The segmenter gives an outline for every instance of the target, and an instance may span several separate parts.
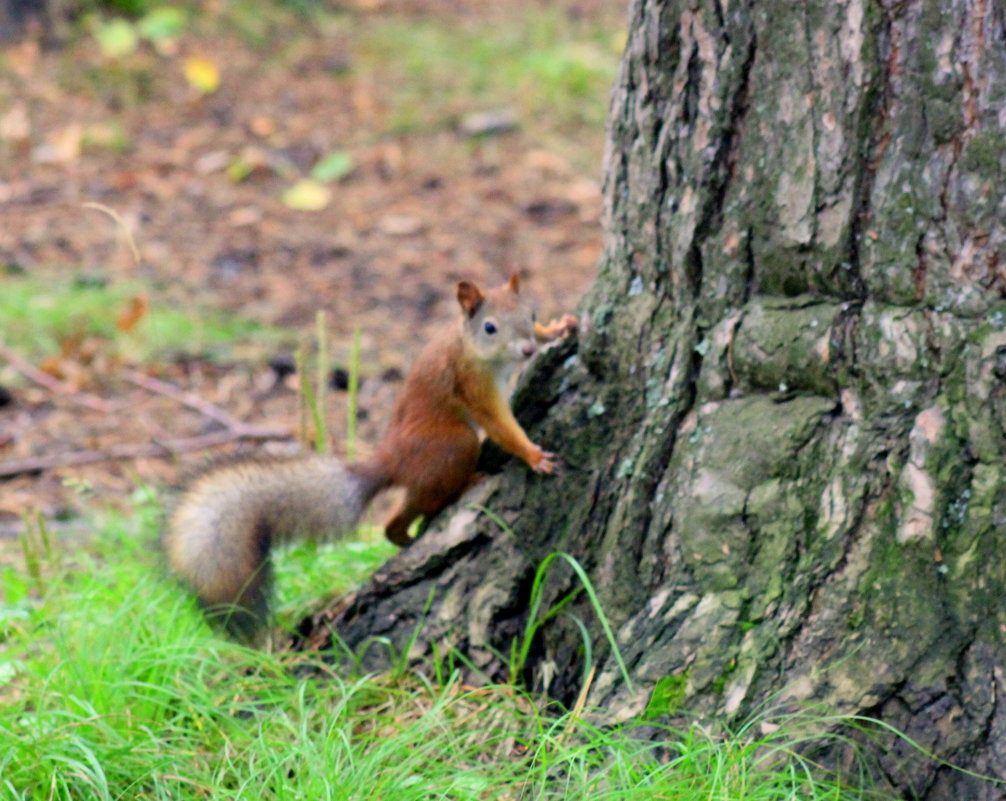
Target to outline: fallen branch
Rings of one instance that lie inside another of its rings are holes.
[[[194,437],[137,444],[125,444],[102,449],[69,452],[9,461],[0,464],[0,478],[29,473],[34,473],[59,467],[74,466],[100,462],[152,457],[163,457],[185,452],[202,450],[242,439],[259,440],[291,438],[290,432],[285,429],[247,424],[212,403],[158,379],[131,370],[124,373],[125,380],[148,391],[166,396],[223,425],[225,430]],[[69,395],[67,390],[60,382],[35,368],[0,342],[0,356],[6,357],[17,370],[51,390],[92,408],[108,413],[114,411],[115,407],[99,398],[77,394]]]
[[[7,477],[29,473],[34,473],[59,467],[73,466],[108,461],[124,460],[149,457],[164,457],[186,452],[202,450],[242,439],[289,439],[290,431],[262,427],[241,425],[233,428],[200,436],[159,442],[120,445],[102,449],[70,452],[45,456],[13,460],[0,464],[0,477]]]
[[[0,356],[10,363],[13,368],[32,381],[75,404],[106,414],[110,414],[116,411],[116,405],[94,395],[74,390],[54,377],[35,367],[5,344],[0,343]]]
[[[164,381],[144,374],[137,371],[129,370],[124,373],[125,379],[135,385],[154,393],[161,394],[195,410],[207,417],[221,423],[226,427],[233,430],[252,428],[227,412],[223,409],[203,399],[192,393],[186,392]]]

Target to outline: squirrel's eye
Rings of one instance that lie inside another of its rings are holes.
[[[497,333],[497,328],[495,324],[491,321],[486,321],[484,324],[484,329],[487,334],[492,335]]]

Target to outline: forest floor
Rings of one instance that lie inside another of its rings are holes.
[[[405,3],[360,0],[302,14],[275,5],[204,3],[199,15],[170,13],[129,20],[108,16],[79,21],[58,46],[41,46],[36,36],[5,48],[0,57],[0,532],[12,537],[27,514],[72,521],[96,505],[125,508],[137,486],[174,487],[188,470],[234,452],[284,451],[294,447],[300,414],[291,353],[315,332],[317,311],[324,310],[337,386],[341,388],[355,330],[360,332],[359,438],[362,450],[377,441],[402,375],[433,328],[454,315],[453,284],[462,277],[493,285],[519,270],[542,318],[571,310],[591,281],[600,252],[600,169],[607,96],[624,37],[624,5],[586,0],[539,3],[415,0]],[[332,448],[345,451],[347,394],[334,390],[326,400]],[[262,440],[242,426],[277,428],[281,436]]]

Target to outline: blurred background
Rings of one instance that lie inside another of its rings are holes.
[[[221,425],[198,410],[128,379],[137,372],[163,379],[249,423],[298,429],[292,353],[312,337],[320,309],[330,336],[330,440],[338,453],[346,435],[346,379],[354,330],[359,332],[361,385],[357,411],[361,449],[377,440],[402,375],[434,327],[455,315],[454,283],[463,277],[492,285],[519,270],[542,318],[572,310],[592,277],[600,250],[600,172],[608,94],[624,44],[627,5],[603,0],[405,0],[162,3],[154,0],[82,3],[0,0],[0,465],[53,457],[53,468],[0,475],[0,527],[35,509],[49,517],[70,516],[91,497],[124,498],[137,483],[166,484],[221,451],[110,460],[88,465],[59,464],[61,453],[108,451],[205,435]],[[239,439],[225,451],[262,448]]]

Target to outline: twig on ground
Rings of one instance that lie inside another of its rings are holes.
[[[95,202],[85,202],[79,205],[83,208],[94,209],[107,215],[113,220],[122,234],[130,250],[133,257],[134,263],[138,265],[141,261],[141,257],[133,237],[132,232],[129,227],[118,212],[107,205]]]
[[[199,397],[193,393],[187,392],[159,379],[151,377],[137,371],[129,370],[124,373],[125,379],[135,385],[154,393],[161,394],[195,410],[203,415],[220,423],[229,429],[238,430],[256,430],[257,427],[248,425],[231,415],[223,409]]]
[[[0,477],[4,477],[47,470],[52,468],[88,464],[99,462],[163,456],[206,449],[241,439],[263,440],[289,438],[291,433],[287,429],[247,424],[215,405],[191,393],[186,392],[168,383],[132,370],[124,372],[125,380],[148,391],[166,396],[223,425],[226,429],[199,436],[138,444],[115,445],[105,449],[94,449],[13,460],[0,464]],[[0,356],[6,357],[17,370],[51,390],[108,414],[117,408],[97,397],[72,394],[55,379],[33,367],[0,342]]]
[[[110,414],[117,410],[117,405],[94,395],[74,390],[51,375],[35,367],[9,347],[0,342],[0,358],[4,359],[16,370],[27,378],[72,403],[106,414]]]
[[[105,461],[124,460],[148,457],[160,457],[206,449],[241,439],[289,439],[290,433],[284,430],[242,425],[242,426],[200,436],[166,441],[112,446],[106,449],[95,449],[14,460],[0,464],[0,478],[61,467],[88,464]]]

